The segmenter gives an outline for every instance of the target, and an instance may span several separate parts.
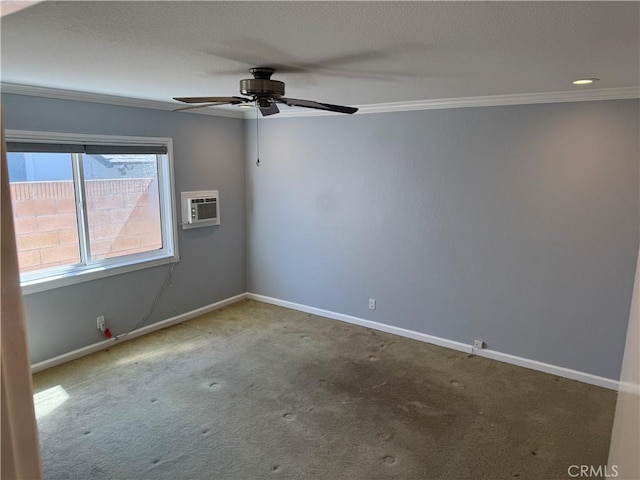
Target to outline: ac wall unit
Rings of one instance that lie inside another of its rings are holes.
[[[220,223],[219,196],[217,190],[210,190],[208,191],[193,191],[181,193],[182,215],[182,225],[183,229],[188,229],[219,225]]]

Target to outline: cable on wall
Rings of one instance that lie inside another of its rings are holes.
[[[257,157],[256,166],[260,166],[261,164],[259,156],[259,117],[260,117],[259,113],[259,109],[257,105],[256,106],[256,144],[257,148],[256,153],[257,151]]]
[[[159,300],[167,287],[172,285],[172,276],[174,269],[178,262],[172,264],[167,274],[163,283],[157,293],[150,307],[144,317],[137,323],[125,333],[120,335],[116,336],[116,341],[128,335],[133,331],[143,326],[150,317],[156,307]]]

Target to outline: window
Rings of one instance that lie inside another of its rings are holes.
[[[177,250],[170,139],[102,136],[78,136],[63,134],[7,131],[7,157],[21,279],[24,294],[156,265],[177,261]]]

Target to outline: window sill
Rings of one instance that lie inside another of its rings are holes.
[[[35,280],[26,281],[21,283],[22,291],[22,295],[27,295],[90,281],[107,277],[172,263],[179,262],[179,257],[175,255],[163,255],[155,257],[136,260],[131,260],[117,264],[111,264],[107,266],[100,266],[92,268],[86,268],[79,270],[51,276]]]

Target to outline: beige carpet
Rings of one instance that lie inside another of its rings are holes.
[[[571,464],[605,465],[615,405],[615,392],[395,336],[257,302],[244,301],[227,308],[40,373],[34,376],[45,479],[357,479],[564,479]]]

